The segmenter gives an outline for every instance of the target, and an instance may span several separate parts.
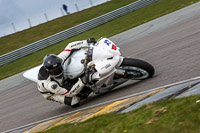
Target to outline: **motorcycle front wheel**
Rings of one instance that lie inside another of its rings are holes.
[[[124,58],[122,64],[120,65],[120,69],[125,70],[124,77],[129,79],[136,80],[142,80],[150,78],[153,76],[155,71],[153,66],[147,62],[142,60],[130,58]]]

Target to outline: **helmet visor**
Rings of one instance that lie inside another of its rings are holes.
[[[62,68],[63,67],[59,65],[59,66],[50,70],[49,69],[50,74],[54,76],[59,75],[61,74],[63,70]]]

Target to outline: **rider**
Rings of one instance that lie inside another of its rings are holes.
[[[81,77],[83,78],[78,78],[78,82],[77,80],[73,82],[65,83],[66,79],[63,74],[63,64],[73,52],[74,50],[79,49],[83,47],[87,47],[91,44],[97,43],[96,42],[94,38],[89,38],[88,40],[78,41],[73,42],[68,44],[64,51],[62,51],[59,55],[51,54],[45,56],[43,61],[43,65],[40,69],[38,75],[38,89],[45,99],[52,101],[55,101],[64,104],[72,106],[79,104],[80,99],[77,95],[83,88],[87,82],[87,77],[85,76]]]

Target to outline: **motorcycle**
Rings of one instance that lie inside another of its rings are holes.
[[[124,83],[129,80],[144,80],[150,78],[154,75],[154,68],[152,65],[145,61],[137,59],[131,58],[126,58],[122,56],[121,57],[120,48],[115,45],[112,41],[106,38],[100,38],[96,43],[87,48],[83,48],[73,53],[64,63],[64,75],[66,79],[73,80],[83,75],[87,75],[88,79],[88,83],[86,85],[82,90],[77,96],[83,99],[87,98],[91,92],[95,92],[93,93],[98,94],[104,93],[110,91],[114,88]]]

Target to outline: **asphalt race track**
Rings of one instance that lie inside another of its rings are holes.
[[[93,95],[86,100],[82,102],[80,107],[74,108],[44,100],[43,98],[37,90],[36,84],[23,78],[21,73],[7,79],[0,81],[0,132],[15,128],[21,126],[47,118],[69,112],[78,109],[104,102],[121,97],[135,93],[151,89],[168,84],[192,78],[196,77],[200,75],[200,7],[200,3],[197,4],[161,18],[115,36],[110,38],[121,48],[121,52],[124,57],[132,57],[148,61],[155,67],[156,73],[153,78],[140,82],[130,81],[119,87],[117,89],[103,95]]]

